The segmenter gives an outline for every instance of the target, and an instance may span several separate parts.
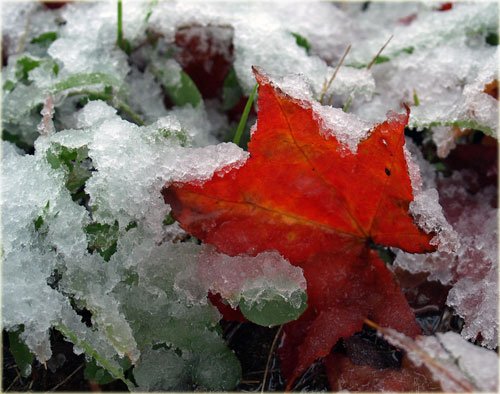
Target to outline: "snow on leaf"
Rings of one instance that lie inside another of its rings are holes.
[[[275,250],[292,263],[303,268],[307,283],[309,307],[300,319],[285,326],[285,341],[280,351],[284,373],[290,384],[316,359],[327,355],[339,338],[351,335],[361,328],[364,318],[369,317],[413,336],[419,333],[413,314],[402,294],[377,254],[369,248],[370,242],[400,248],[412,253],[431,251],[436,248],[429,243],[432,237],[417,227],[408,211],[413,195],[404,152],[404,129],[409,115],[390,114],[385,122],[374,127],[368,136],[361,140],[354,150],[347,149],[343,137],[343,119],[337,113],[338,121],[322,122],[312,103],[302,97],[295,98],[282,91],[263,71],[253,68],[259,86],[258,122],[249,145],[250,158],[239,168],[216,176],[204,183],[176,183],[168,185],[162,191],[166,203],[171,204],[173,215],[185,230],[207,243],[215,245],[218,251],[232,256],[242,254],[256,255],[261,252]],[[331,128],[327,139],[324,134],[325,125]]]

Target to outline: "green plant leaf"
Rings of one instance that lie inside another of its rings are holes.
[[[165,89],[166,93],[174,104],[174,105],[179,106],[183,106],[187,104],[191,104],[194,107],[198,106],[202,101],[202,97],[197,87],[188,74],[183,71],[180,71],[180,83],[176,85],[169,85],[165,83],[162,83]]]
[[[493,46],[498,46],[499,41],[498,32],[490,32],[486,35],[485,39],[486,43]]]
[[[187,146],[189,140],[189,136],[184,130],[178,131],[176,130],[172,131],[168,129],[164,128],[159,128],[158,131],[159,135],[164,138],[169,139],[175,139],[179,142],[180,146],[184,147]]]
[[[116,251],[117,249],[117,242],[119,234],[119,230],[118,221],[111,225],[107,223],[103,224],[95,222],[86,226],[84,230],[87,235],[88,244],[88,248],[91,253],[97,251],[103,258],[107,262]]]
[[[311,46],[309,42],[306,38],[299,34],[294,32],[291,33],[295,39],[298,46],[304,48],[309,55],[310,49],[311,51]]]
[[[123,367],[113,359],[109,359],[102,355],[93,347],[91,343],[81,339],[75,332],[61,322],[54,327],[59,331],[70,341],[84,351],[87,356],[91,357],[101,365],[114,377],[121,380],[126,384],[130,391],[135,387],[133,383],[124,376]]]
[[[377,56],[374,62],[374,64],[379,64],[384,63],[390,61],[390,58],[386,56],[382,56],[381,55]]]
[[[222,110],[226,111],[234,107],[239,101],[243,95],[243,92],[237,78],[236,73],[232,66],[223,83],[222,100]]]
[[[175,219],[172,217],[171,213],[168,213],[165,217],[163,221],[163,225],[167,226],[171,225],[175,223]]]
[[[116,379],[105,369],[97,365],[94,359],[90,359],[92,360],[86,362],[84,373],[84,377],[86,380],[93,381],[101,385],[110,383]]]
[[[34,221],[35,230],[39,231],[42,227],[45,221],[45,217],[46,217],[49,211],[50,203],[50,201],[47,201],[47,202],[41,213]]]
[[[9,349],[14,358],[17,365],[23,377],[27,377],[31,375],[31,365],[34,359],[34,357],[25,343],[20,339],[20,335],[22,330],[12,331],[8,332],[9,344]]]
[[[29,72],[41,65],[41,61],[27,56],[23,56],[17,60],[16,64],[16,68],[15,75],[17,79],[24,82],[28,82],[28,78]]]
[[[249,114],[253,104],[257,90],[258,85],[256,84],[253,89],[248,99],[246,104],[241,118],[234,136],[233,141],[236,145],[239,145],[240,143],[241,138],[247,122]]]
[[[36,37],[31,40],[31,43],[36,44],[41,44],[45,46],[49,45],[58,38],[58,36],[56,32],[50,31],[52,32],[47,32],[43,33]]]
[[[297,319],[305,310],[307,306],[307,296],[305,291],[297,290],[289,297],[295,300],[300,299],[300,305],[297,307],[286,300],[279,294],[273,293],[269,290],[266,290],[258,296],[260,300],[256,301],[253,295],[242,295],[242,299],[239,304],[240,310],[247,319],[257,324],[264,326],[271,326],[283,324]]]
[[[6,80],[3,86],[3,90],[8,91],[12,91],[15,87],[15,82],[14,82],[10,80]]]
[[[66,176],[65,186],[71,194],[74,201],[78,200],[81,197],[80,192],[85,183],[91,176],[91,172],[89,166],[88,150],[86,147],[76,148],[68,148],[59,144],[55,144],[47,150],[46,157],[51,167],[55,169],[62,168]]]
[[[70,76],[64,80],[56,83],[53,89],[53,93],[57,93],[74,88],[87,87],[94,85],[115,86],[119,86],[120,84],[119,80],[109,74],[101,73],[80,73],[74,74]]]

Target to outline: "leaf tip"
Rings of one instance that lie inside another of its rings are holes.
[[[259,85],[271,83],[269,77],[264,71],[261,67],[252,65],[252,71],[254,75],[256,80]]]

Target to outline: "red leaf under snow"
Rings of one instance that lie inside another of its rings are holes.
[[[285,339],[280,352],[284,373],[290,385],[316,359],[327,355],[339,338],[349,336],[360,329],[366,317],[411,336],[420,333],[413,314],[399,288],[375,251],[369,249],[372,243],[396,247],[412,253],[428,252],[436,249],[428,243],[432,236],[421,231],[414,223],[408,209],[413,196],[404,153],[404,129],[409,115],[391,115],[387,121],[374,127],[369,136],[360,142],[356,152],[351,152],[333,135],[327,138],[319,132],[320,124],[309,103],[292,98],[277,87],[260,71],[254,70],[259,87],[258,124],[249,144],[250,157],[244,165],[221,176],[216,176],[203,184],[172,184],[163,189],[164,201],[171,205],[173,215],[185,230],[207,243],[215,245],[219,251],[230,255],[253,254],[275,249],[293,264],[302,267],[307,281],[308,308],[301,318],[284,326]]]
[[[191,78],[195,83],[204,98],[210,98],[217,97],[222,88],[224,80],[230,70],[233,59],[233,28],[229,26],[209,25],[205,26],[197,25],[191,25],[178,28],[175,34],[175,42],[179,50],[175,55],[176,60],[179,62],[183,69]]]
[[[428,370],[424,367],[417,368],[407,361],[403,363],[402,367],[398,369],[388,368],[381,369],[368,365],[359,365],[352,362],[347,356],[337,353],[333,353],[326,358],[326,369],[331,390],[336,391],[346,390],[350,391],[375,392],[419,392],[442,391],[441,386],[432,379]]]

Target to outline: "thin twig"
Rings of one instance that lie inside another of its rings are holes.
[[[449,370],[438,361],[434,359],[425,351],[419,348],[417,343],[411,339],[405,344],[400,340],[401,345],[406,346],[405,351],[411,351],[417,354],[421,359],[421,360],[428,369],[429,365],[438,370],[445,375],[456,384],[462,388],[466,392],[473,392],[475,389],[471,383],[467,381],[458,379],[449,372]],[[364,322],[369,326],[375,329],[381,333],[386,338],[391,336],[390,332],[385,328],[380,326],[376,323],[368,319],[365,319]],[[441,345],[442,350],[448,351],[445,347]],[[438,338],[438,342],[440,342]]]
[[[20,378],[20,374],[19,374],[16,369],[17,374],[15,378],[11,383],[9,386],[6,390],[7,393],[12,387],[19,379]]]
[[[332,76],[328,82],[324,84],[322,90],[319,101],[323,104],[323,100],[326,93],[330,87],[338,72],[345,59],[351,48],[351,44],[349,44],[345,51],[336,67]]]
[[[278,330],[273,340],[269,353],[264,373],[261,391],[261,393],[263,393],[265,388],[267,377],[269,370],[270,364],[277,342],[282,330],[283,326],[284,325],[281,325]]]
[[[61,382],[54,387],[50,390],[51,392],[56,390],[61,386],[63,385],[69,380],[81,369],[82,369],[85,364],[83,363],[77,368],[68,376]]]
[[[373,65],[378,57],[379,57],[382,52],[387,46],[392,39],[393,37],[393,35],[391,35],[384,45],[381,48],[368,65],[367,68],[367,70],[371,70],[370,69]]]

